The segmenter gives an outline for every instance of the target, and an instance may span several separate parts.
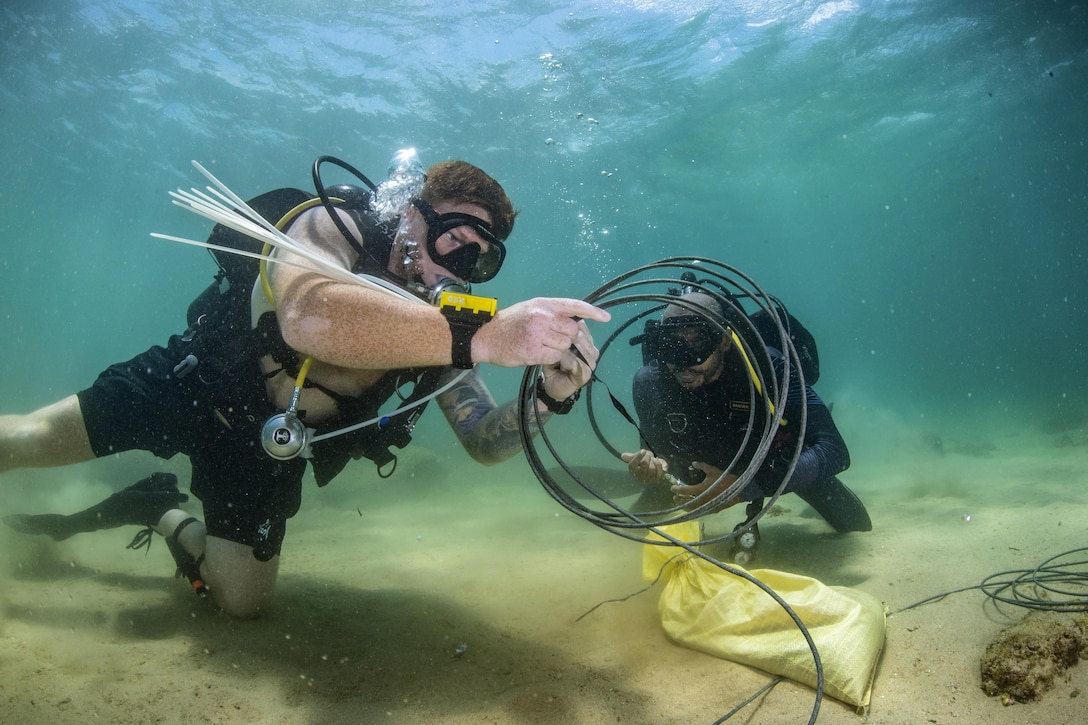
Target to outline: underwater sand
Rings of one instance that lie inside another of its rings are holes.
[[[603,600],[623,597],[642,588],[640,545],[599,530],[550,500],[520,458],[489,470],[466,462],[453,473],[422,446],[405,454],[395,478],[381,482],[361,463],[325,490],[308,487],[302,513],[291,523],[274,609],[259,621],[235,622],[219,616],[174,579],[167,548],[157,539],[149,553],[124,551],[135,527],[79,536],[62,543],[0,531],[0,721],[15,723],[676,723],[712,723],[771,679],[764,673],[677,646],[665,638],[655,617],[658,588],[575,619]],[[780,514],[765,521],[758,566],[796,572],[873,593],[893,612],[867,715],[826,697],[820,706],[819,723],[1064,723],[1085,722],[1088,663],[1080,663],[1038,703],[1004,706],[980,690],[979,660],[989,640],[1028,612],[1012,606],[998,611],[980,592],[965,592],[897,615],[894,611],[933,594],[974,584],[994,572],[1034,567],[1050,556],[1085,545],[1087,436],[1081,429],[959,442],[913,430],[877,454],[857,456],[845,479],[867,503],[875,525],[872,533],[837,536],[795,497],[782,498]],[[135,455],[56,471],[12,472],[0,478],[0,512],[79,509],[157,467],[185,473],[184,464]],[[784,681],[730,722],[761,723],[807,722],[813,707],[814,690]]]

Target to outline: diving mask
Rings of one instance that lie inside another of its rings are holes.
[[[427,225],[427,250],[432,260],[458,277],[472,283],[481,283],[491,280],[500,270],[506,255],[505,246],[495,235],[487,222],[470,214],[455,212],[439,213],[430,203],[419,197],[414,197],[411,203],[419,211]],[[477,243],[463,244],[447,254],[440,255],[437,250],[437,241],[443,235],[461,226],[467,226],[476,232],[487,245],[486,251]]]
[[[679,368],[688,368],[704,364],[717,350],[721,342],[723,332],[699,316],[669,318],[667,322],[657,323],[647,326],[642,342],[646,347],[646,358],[655,359],[664,364],[674,365]]]

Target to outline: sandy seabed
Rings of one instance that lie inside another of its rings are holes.
[[[61,543],[0,530],[0,721],[14,723],[712,723],[771,680],[768,674],[674,645],[663,635],[656,611],[659,587],[578,618],[597,604],[641,590],[641,545],[603,531],[563,509],[542,490],[521,458],[488,470],[460,459],[452,469],[421,446],[404,454],[395,478],[381,482],[363,461],[325,490],[308,485],[303,511],[290,525],[274,608],[258,621],[226,620],[170,576],[173,566],[161,539],[147,553],[124,550],[136,527],[82,535]],[[1054,555],[1086,545],[1088,440],[1080,430],[1056,435],[1030,434],[961,442],[905,433],[878,454],[856,457],[845,479],[868,505],[875,525],[871,534],[836,535],[795,496],[781,499],[779,515],[765,520],[758,567],[782,569],[865,591],[884,601],[890,613],[870,708],[864,713],[826,697],[819,706],[819,723],[1079,723],[1088,721],[1088,662],[1074,667],[1039,702],[1007,706],[980,691],[979,661],[989,640],[1028,613],[1020,607],[998,606],[974,590],[897,614],[897,610],[934,594],[971,585],[1002,570],[1031,569]],[[11,472],[0,478],[0,513],[79,510],[155,469],[176,470],[185,481],[183,464],[132,455],[57,471]],[[814,690],[787,680],[730,719],[742,723],[808,722],[814,707]]]

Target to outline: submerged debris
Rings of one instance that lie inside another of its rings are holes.
[[[1073,616],[1049,612],[1033,612],[1015,625],[1004,630],[989,644],[981,661],[982,688],[989,696],[1000,696],[1004,705],[1029,702],[1039,699],[1067,669],[1075,664],[1082,655],[1088,658],[1088,615]]]

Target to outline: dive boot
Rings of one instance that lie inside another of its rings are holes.
[[[113,528],[125,525],[139,525],[151,527],[158,523],[163,514],[188,500],[188,496],[179,492],[175,475],[167,473],[156,473],[116,493],[96,505],[72,515],[50,514],[31,515],[27,514],[17,514],[4,517],[3,522],[20,533],[47,535],[57,541],[65,540],[75,534]]]

